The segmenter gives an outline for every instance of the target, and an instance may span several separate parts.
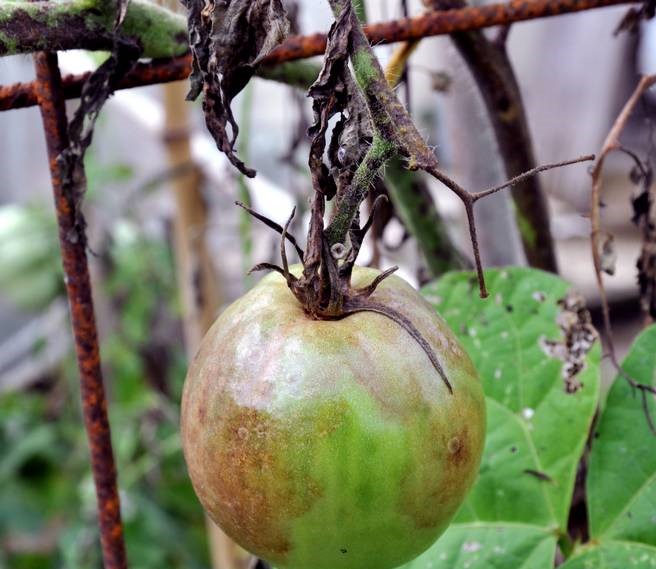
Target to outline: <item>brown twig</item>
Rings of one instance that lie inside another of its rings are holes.
[[[493,130],[506,177],[514,177],[537,166],[522,96],[505,44],[509,26],[503,26],[495,39],[490,39],[480,30],[463,31],[451,34],[451,40],[466,64],[478,88]],[[529,265],[546,271],[557,272],[556,255],[550,227],[547,200],[539,179],[535,177],[526,177],[511,190],[515,213],[523,248]],[[450,11],[467,6],[466,0],[424,0],[424,4],[437,10]]]
[[[618,372],[632,387],[640,392],[644,409],[650,429],[656,436],[656,428],[651,417],[647,404],[648,393],[656,394],[656,388],[638,382],[623,371],[617,359],[611,322],[609,302],[603,279],[602,254],[601,206],[602,174],[605,160],[608,155],[614,151],[623,149],[619,139],[627,124],[628,120],[644,93],[656,83],[656,75],[642,76],[634,91],[618,115],[605,140],[592,171],[591,212],[591,250],[595,273],[600,296],[604,329],[609,358]]]
[[[474,203],[480,199],[488,196],[506,188],[514,186],[521,183],[527,179],[532,177],[541,172],[574,164],[588,161],[592,161],[595,159],[595,155],[591,154],[592,155],[586,155],[573,159],[560,162],[538,166],[527,171],[507,181],[500,185],[472,194],[472,196]]]

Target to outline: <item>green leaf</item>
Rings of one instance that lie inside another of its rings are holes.
[[[547,489],[551,483],[527,472],[541,472],[542,466],[536,452],[525,420],[492,399],[487,398],[487,423],[486,444],[477,483],[468,496],[457,517],[455,522],[472,522],[477,520],[494,521],[498,520],[556,528],[553,511]]]
[[[656,569],[656,548],[650,546],[634,543],[612,541],[605,544],[597,545],[582,549],[580,553],[568,560],[559,569]]]
[[[423,289],[423,294],[440,312],[457,335],[470,355],[481,377],[487,397],[487,438],[478,480],[449,529],[435,545],[404,569],[452,567],[489,567],[545,569],[553,567],[557,538],[565,533],[576,472],[598,401],[600,349],[597,341],[583,345],[576,332],[588,332],[594,337],[587,314],[567,283],[553,275],[526,267],[485,271],[492,297],[480,300],[475,276],[471,273],[451,273]],[[579,373],[566,373],[568,367],[553,354],[572,356],[565,348],[567,338],[582,347]]]
[[[507,521],[528,522],[565,530],[577,467],[598,400],[600,350],[597,342],[585,356],[583,369],[575,378],[582,386],[574,393],[567,393],[563,362],[546,352],[545,341],[564,341],[564,333],[558,322],[571,321],[575,314],[558,304],[570,291],[569,284],[554,275],[533,269],[515,267],[485,271],[491,297],[481,300],[473,273],[451,273],[423,290],[425,297],[434,304],[465,346],[482,378],[486,396],[505,408],[503,414],[490,405],[489,437],[477,487],[470,497],[471,507],[461,512],[459,520]],[[522,501],[536,505],[532,513],[511,499],[501,505],[480,487],[508,489],[512,483],[522,488]],[[517,460],[506,460],[514,443],[520,449]]]
[[[434,546],[413,561],[405,565],[403,569],[528,569],[549,569],[553,567],[556,544],[556,537],[538,526],[515,524],[498,524],[474,523],[472,524],[454,524]]]
[[[608,396],[605,408],[596,431],[590,459],[587,483],[588,504],[591,538],[600,541],[613,540],[634,541],[656,546],[656,438],[649,429],[640,393],[632,388],[623,377],[618,375]],[[638,336],[621,368],[629,377],[640,383],[652,386],[656,385],[656,326],[651,326]],[[656,413],[656,398],[649,393],[647,403],[652,417]]]

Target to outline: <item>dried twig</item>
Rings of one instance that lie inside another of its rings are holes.
[[[531,170],[537,165],[523,99],[517,79],[505,45],[509,30],[509,26],[504,26],[493,40],[480,30],[463,31],[451,34],[451,40],[468,68],[482,98],[497,144],[499,156],[507,177],[514,177]],[[539,178],[526,176],[511,191],[515,215],[528,265],[552,272],[557,272],[556,256],[550,227],[547,199]],[[441,13],[449,14],[458,9],[467,8],[467,0],[424,0],[425,5]]]
[[[620,137],[632,113],[645,92],[656,83],[656,75],[642,77],[637,86],[613,124],[604,142],[591,174],[592,178],[591,205],[591,249],[597,283],[599,290],[608,356],[620,375],[635,389],[639,391],[642,398],[642,402],[650,429],[656,436],[656,429],[648,409],[647,398],[649,393],[656,395],[656,388],[638,382],[623,371],[617,359],[611,322],[608,298],[603,279],[603,261],[602,257],[603,237],[601,227],[601,203],[602,175],[605,159],[611,152],[622,149]]]

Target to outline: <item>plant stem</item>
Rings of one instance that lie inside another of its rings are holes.
[[[113,43],[113,24],[115,16],[112,2],[97,3],[84,0],[36,1],[38,2],[20,1],[0,2],[0,56],[44,50],[58,51],[72,49],[111,50]],[[183,17],[145,0],[132,0],[120,31],[122,37],[135,40],[144,48],[143,57],[161,58],[182,55],[188,51],[186,23]]]
[[[396,154],[395,146],[380,136],[376,135],[369,150],[356,172],[348,192],[346,192],[336,204],[334,214],[329,226],[325,230],[324,234],[329,248],[339,243],[344,244],[348,233],[370,186],[385,163]]]
[[[241,207],[238,212],[239,220],[239,236],[241,248],[242,264],[244,275],[244,287],[248,290],[252,284],[252,276],[249,271],[253,264],[252,255],[253,246],[252,223],[251,215]],[[249,162],[250,135],[252,126],[253,94],[254,86],[249,83],[243,91],[240,118],[241,126],[240,130],[239,153],[243,160]],[[243,174],[238,173],[238,190],[239,200],[248,207],[252,206],[250,192],[247,179]]]
[[[302,61],[289,62],[271,66],[263,65],[256,70],[256,76],[264,79],[278,82],[307,91],[317,78],[321,70],[321,66],[312,62]]]
[[[366,0],[357,0],[354,4],[354,9],[357,16],[359,20],[362,24],[366,24],[368,20],[367,15]]]

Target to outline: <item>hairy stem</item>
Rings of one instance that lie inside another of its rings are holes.
[[[357,16],[359,20],[362,24],[366,24],[368,20],[367,17],[366,0],[356,0],[354,3],[354,9]]]
[[[0,56],[45,50],[56,51],[72,49],[111,50],[113,45],[113,26],[115,14],[112,2],[93,2],[89,0],[62,0],[58,1],[13,1],[0,3]],[[186,23],[183,17],[145,0],[132,0],[120,31],[121,37],[134,40],[143,48],[143,56],[157,58],[178,56],[188,52]]]
[[[331,221],[324,234],[329,248],[339,243],[345,244],[347,234],[371,185],[385,163],[397,153],[394,145],[379,136],[375,136],[371,146],[364,159],[357,169],[350,188],[342,197],[335,207],[335,212]]]

